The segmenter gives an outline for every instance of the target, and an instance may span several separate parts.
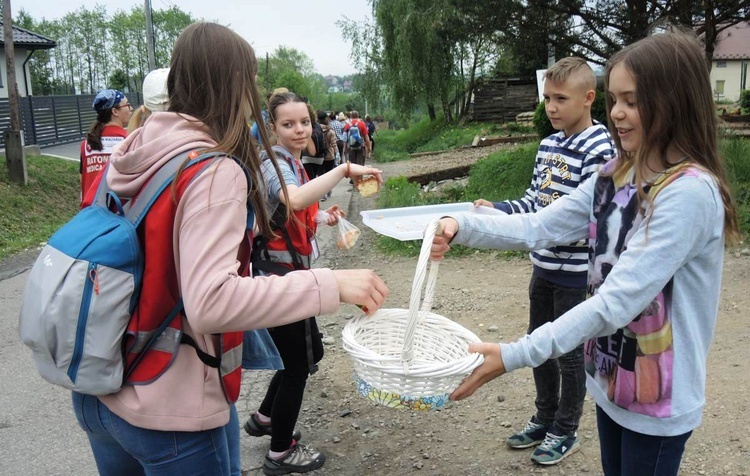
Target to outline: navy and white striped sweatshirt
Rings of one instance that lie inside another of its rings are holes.
[[[567,138],[563,130],[547,137],[541,141],[536,158],[532,181],[523,198],[493,203],[495,208],[509,214],[516,213],[533,213],[540,210],[559,198],[568,194],[595,173],[601,165],[613,158],[615,154],[615,147],[607,128],[595,120],[594,125]],[[563,246],[557,246],[532,252],[530,256],[535,272],[539,276],[558,285],[574,288],[585,288],[588,269],[588,250],[586,240]]]

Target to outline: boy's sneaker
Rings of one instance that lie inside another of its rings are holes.
[[[543,465],[555,465],[570,455],[579,450],[579,442],[576,433],[572,436],[564,435],[557,435],[548,431],[544,440],[539,447],[535,449],[530,458],[536,463]]]
[[[540,445],[545,439],[550,427],[538,423],[535,416],[533,416],[526,424],[523,430],[507,438],[505,443],[510,447],[516,449],[522,449]]]
[[[266,475],[282,475],[290,473],[304,473],[315,470],[323,465],[326,459],[325,455],[321,452],[314,449],[295,442],[293,442],[293,446],[288,450],[286,454],[277,460],[273,459],[266,455],[263,467],[263,473]]]
[[[257,418],[257,413],[252,413],[250,417],[246,422],[243,429],[251,436],[259,437],[269,435],[267,436],[272,436],[272,425],[261,423]],[[301,438],[301,433],[299,430],[295,429],[292,434],[292,438],[298,442]]]

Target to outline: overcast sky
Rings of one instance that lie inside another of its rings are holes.
[[[355,72],[349,58],[351,46],[344,40],[335,22],[345,17],[359,21],[372,16],[368,0],[162,0],[152,0],[153,10],[166,9],[174,5],[198,18],[217,21],[232,28],[252,44],[259,58],[281,45],[295,48],[305,53],[313,60],[315,68],[321,74],[347,75]],[[85,3],[80,0],[12,0],[13,15],[23,8],[36,19],[56,19],[80,8]],[[142,0],[95,0],[95,2],[86,1],[85,5],[90,9],[95,3],[104,5],[111,14],[119,10],[129,11],[133,5],[144,5]]]

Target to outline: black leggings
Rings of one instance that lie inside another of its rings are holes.
[[[269,329],[269,333],[278,349],[285,368],[276,372],[270,383],[265,397],[258,411],[272,419],[272,428],[271,451],[281,452],[287,450],[291,445],[291,436],[297,421],[302,402],[309,371],[307,344],[305,336],[305,320]],[[310,326],[314,364],[322,359],[324,352],[320,333],[315,318],[310,317]]]

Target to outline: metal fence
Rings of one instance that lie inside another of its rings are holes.
[[[36,96],[21,97],[20,102],[24,139],[26,145],[36,144],[42,146],[75,141],[82,139],[96,118],[96,114],[92,106],[95,95]],[[9,99],[0,99],[0,132],[10,129]],[[127,94],[129,102],[135,107],[142,103],[141,93],[132,92]],[[4,148],[4,136],[0,133],[0,148]]]

